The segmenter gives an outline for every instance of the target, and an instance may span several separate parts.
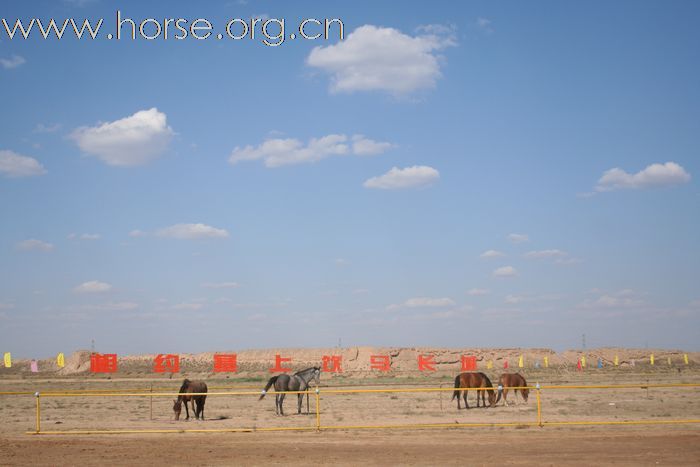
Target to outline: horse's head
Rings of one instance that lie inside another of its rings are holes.
[[[175,399],[177,400],[174,400],[173,410],[175,415],[175,421],[179,420],[179,418],[181,411],[182,405],[182,401],[179,399]]]
[[[321,367],[314,367],[314,370],[312,378],[317,386],[321,385],[320,384]]]
[[[496,405],[497,399],[496,391],[490,390],[488,392],[488,397],[490,406],[493,407]]]
[[[521,390],[521,395],[524,401],[527,402],[529,394],[529,389],[527,388]]]

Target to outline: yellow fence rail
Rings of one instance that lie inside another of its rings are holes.
[[[536,419],[529,421],[486,422],[464,423],[460,422],[444,423],[419,423],[363,425],[331,425],[322,423],[321,396],[330,396],[342,394],[399,393],[418,393],[466,391],[496,391],[497,387],[489,388],[390,388],[358,389],[325,389],[319,388],[302,391],[285,391],[276,393],[314,395],[316,403],[315,426],[309,426],[203,429],[144,429],[90,430],[41,430],[41,398],[101,397],[176,397],[180,394],[176,392],[134,392],[130,393],[116,392],[107,393],[101,392],[78,393],[74,392],[33,392],[36,402],[36,429],[25,433],[30,434],[42,434],[65,435],[161,433],[218,433],[286,431],[307,431],[373,429],[455,428],[480,427],[500,427],[598,425],[656,425],[695,424],[700,423],[700,418],[665,420],[591,420],[547,421],[542,418],[542,391],[548,390],[637,389],[660,388],[700,388],[700,383],[670,383],[664,384],[575,385],[540,385],[520,387],[502,387],[509,390],[524,389],[535,391],[537,408]],[[210,397],[262,395],[260,391],[226,391],[224,392],[188,393],[189,396],[204,395]]]

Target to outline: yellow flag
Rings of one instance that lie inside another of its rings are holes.
[[[523,368],[524,364],[523,366],[523,355],[520,355],[518,363],[518,367],[521,368]]]
[[[655,362],[654,355],[655,354],[651,354],[650,357],[650,364],[653,365],[654,365],[654,360]]]
[[[11,353],[9,352],[5,352],[4,355],[4,365],[6,368],[10,368],[12,365],[11,357]]]
[[[487,363],[487,369],[492,369],[493,367],[493,361],[491,360],[490,359]]]
[[[548,368],[548,356],[544,356],[543,360],[544,362],[544,367],[547,368]]]
[[[58,368],[63,368],[65,364],[65,362],[64,353],[60,352],[62,353],[58,353],[56,360],[56,361]]]
[[[615,355],[614,358],[614,366],[618,366],[619,364],[619,359],[618,355]]]
[[[687,365],[689,364],[688,357],[688,355],[686,354],[684,354],[684,364]]]
[[[584,367],[585,369],[586,365],[586,359],[584,354],[581,358],[581,363],[583,368]]]

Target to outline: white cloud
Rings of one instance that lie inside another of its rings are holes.
[[[524,256],[525,258],[532,259],[560,258],[568,256],[568,253],[561,250],[555,249],[549,249],[547,250],[540,250],[527,252]]]
[[[67,236],[68,239],[78,239],[78,238],[82,240],[97,240],[101,238],[102,237],[98,234],[92,234],[86,233],[79,235],[75,233],[72,233]]]
[[[492,27],[492,21],[486,18],[481,17],[477,17],[476,24],[479,29],[488,34],[494,33],[494,29]]]
[[[498,268],[492,272],[495,277],[514,277],[518,275],[517,271],[514,267],[510,266],[505,266],[503,267]]]
[[[57,131],[61,128],[61,124],[55,123],[57,124],[51,124],[47,125],[40,123],[38,124],[37,124],[33,131],[35,133],[53,133]]]
[[[689,182],[691,178],[690,174],[681,166],[674,162],[667,162],[664,164],[656,163],[648,166],[644,169],[634,174],[630,174],[619,168],[614,168],[606,171],[599,180],[595,190],[597,192],[602,192],[611,191],[619,189],[641,189],[676,185]]]
[[[394,310],[402,308],[439,308],[453,306],[456,304],[452,299],[444,297],[445,298],[420,297],[408,298],[403,304],[392,304],[387,307],[388,310]]]
[[[0,65],[5,69],[13,69],[18,67],[26,63],[26,61],[23,57],[16,55],[11,56],[13,57],[7,58],[0,58]]]
[[[217,283],[203,283],[202,286],[204,288],[216,289],[237,288],[241,285],[236,282],[221,282]]]
[[[352,139],[352,152],[357,155],[362,156],[382,154],[395,146],[387,142],[380,142],[369,139],[361,135],[354,135]]]
[[[495,250],[488,250],[483,252],[480,256],[482,258],[489,258],[504,257],[505,255],[503,252]]]
[[[316,162],[335,155],[357,155],[361,156],[381,154],[392,147],[392,143],[380,142],[369,139],[361,135],[354,135],[350,143],[346,134],[332,134],[323,137],[310,139],[306,145],[298,139],[290,138],[275,138],[269,139],[257,146],[236,147],[232,152],[229,158],[229,163],[233,165],[243,161],[263,160],[266,167],[273,168],[289,165]]]
[[[614,292],[603,293],[597,289],[591,292],[601,294],[596,298],[587,299],[577,306],[583,309],[603,310],[641,308],[647,305],[640,294],[630,289],[624,289]]]
[[[204,306],[203,305],[202,303],[195,303],[189,302],[191,303],[180,303],[172,306],[171,308],[174,310],[184,310],[195,311],[200,309]]]
[[[47,172],[41,163],[32,157],[21,155],[10,150],[0,150],[0,173],[8,177],[24,177],[42,175]]]
[[[15,305],[12,303],[6,303],[0,302],[0,310],[10,310],[15,308]]]
[[[396,29],[365,25],[358,28],[337,44],[324,47],[318,46],[312,50],[306,61],[309,66],[323,70],[331,76],[330,91],[334,93],[339,92],[370,91],[385,91],[395,95],[405,95],[420,89],[433,88],[442,74],[440,70],[441,58],[435,53],[446,47],[456,45],[454,38],[454,30],[449,28],[423,27],[421,34],[414,37],[403,33]]]
[[[191,239],[214,238],[226,238],[230,236],[225,229],[221,229],[199,223],[191,223],[189,224],[177,224],[161,229],[156,232],[156,236],[187,240]]]
[[[524,234],[523,234],[512,233],[508,235],[508,239],[513,243],[517,244],[526,242],[530,241],[528,235]]]
[[[487,295],[491,292],[487,289],[479,288],[473,288],[468,291],[467,292],[468,295],[473,296],[480,296]]]
[[[147,236],[148,235],[147,232],[142,231],[137,229],[133,229],[135,230],[130,231],[128,235],[131,237],[135,238]]]
[[[366,188],[389,189],[400,189],[420,187],[430,185],[438,180],[440,176],[437,170],[428,166],[413,166],[401,169],[395,166],[386,173],[380,176],[370,178],[363,183]]]
[[[77,293],[102,293],[110,291],[113,288],[110,284],[94,280],[92,281],[85,282],[77,286],[73,290]]]
[[[53,244],[39,240],[35,239],[29,239],[21,241],[17,244],[17,248],[21,250],[28,251],[32,250],[45,251],[50,251],[54,248]]]
[[[71,137],[83,152],[97,157],[108,165],[122,167],[130,167],[143,165],[159,157],[166,149],[174,133],[167,123],[167,116],[155,108],[139,111],[132,115],[116,121],[103,123],[93,127],[80,127],[72,132]]]
[[[349,261],[343,258],[337,258],[333,261],[336,265],[341,267],[346,266],[350,264]]]
[[[523,302],[529,300],[527,297],[518,295],[507,295],[505,299],[505,303],[510,304],[518,304]]]

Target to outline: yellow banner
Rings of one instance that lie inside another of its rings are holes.
[[[650,364],[653,365],[654,365],[655,360],[654,358],[654,354],[651,354],[650,357]]]
[[[12,365],[11,357],[11,353],[10,352],[6,352],[5,354],[4,352],[4,365],[6,368],[10,368]]]
[[[584,354],[581,358],[581,363],[582,367],[586,368],[586,359]]]
[[[524,366],[523,355],[520,355],[518,363],[518,367],[521,368],[525,367]]]
[[[684,354],[684,364],[687,365],[689,364],[688,357],[688,355],[686,354]]]
[[[544,356],[543,360],[544,362],[544,367],[547,368],[548,368],[548,356]]]
[[[493,367],[493,361],[491,360],[490,359],[487,363],[487,369],[492,369]]]
[[[65,366],[65,362],[64,353],[61,352],[60,354],[59,352],[56,358],[56,361],[58,368],[62,368]]]
[[[615,355],[614,358],[614,366],[618,366],[619,364],[619,359],[618,355]]]

